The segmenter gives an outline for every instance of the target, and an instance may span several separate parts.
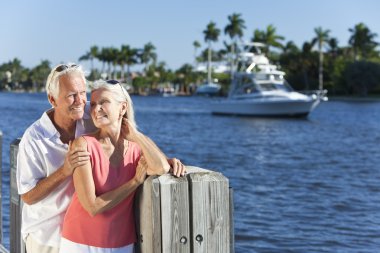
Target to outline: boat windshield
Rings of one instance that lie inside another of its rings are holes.
[[[280,90],[289,92],[293,90],[288,83],[284,80],[285,81],[280,83],[272,82],[260,82],[262,83],[258,84],[259,86],[261,91],[267,91]]]
[[[236,78],[234,83],[235,87],[234,92],[232,93],[240,95],[243,94],[248,94],[253,93],[258,91],[257,87],[256,86],[253,82],[252,77],[248,76],[243,76],[239,78]]]

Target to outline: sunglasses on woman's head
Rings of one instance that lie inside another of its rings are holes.
[[[111,79],[113,80],[106,80],[106,83],[113,85],[118,84],[120,84],[119,81],[115,80]]]
[[[115,85],[119,84],[120,87],[122,91],[124,96],[127,97],[123,88],[119,81],[111,79],[112,80],[106,80],[105,82],[108,84]]]
[[[57,66],[55,70],[57,72],[61,72],[67,69],[76,67],[79,65],[75,64],[67,65],[66,64],[62,64],[62,65]]]

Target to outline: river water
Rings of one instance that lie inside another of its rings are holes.
[[[142,97],[134,96],[133,100],[135,105],[136,117],[140,130],[152,138],[169,157],[178,157],[186,164],[211,169],[222,173],[229,178],[230,185],[234,188],[236,252],[380,252],[380,102],[327,102],[322,104],[306,119],[279,119],[215,116],[210,113],[208,106],[212,99],[195,97]],[[9,247],[9,143],[22,135],[27,126],[37,119],[49,105],[44,94],[10,93],[0,93],[0,129],[3,133],[3,160],[2,164],[3,216],[5,245]]]

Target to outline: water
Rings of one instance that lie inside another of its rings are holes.
[[[169,157],[178,157],[186,164],[212,169],[221,172],[228,177],[235,193],[235,220],[236,252],[380,252],[380,164],[380,103],[327,102],[320,105],[307,119],[273,119],[212,116],[207,108],[212,99],[206,98],[182,97],[163,98],[155,97],[132,97],[135,104],[137,122],[141,130],[153,139]],[[9,143],[22,135],[27,126],[37,119],[48,106],[45,94],[26,94],[0,93],[0,110],[1,114],[0,127],[3,133],[3,206],[5,230],[5,243],[9,248]]]

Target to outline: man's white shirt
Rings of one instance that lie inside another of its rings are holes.
[[[18,191],[20,195],[29,191],[35,187],[38,181],[50,175],[63,165],[66,154],[68,150],[68,144],[64,144],[60,139],[60,135],[47,114],[51,109],[43,113],[40,119],[33,123],[25,132],[20,142],[17,160],[17,171],[16,176]],[[29,235],[40,244],[55,247],[59,247],[61,235],[61,230],[64,216],[74,192],[72,177],[69,177],[45,198],[32,205],[24,204],[22,212],[22,225],[21,232],[24,239]],[[88,112],[89,105],[87,106],[82,120],[77,120],[76,127],[75,137],[94,130],[93,124]]]

